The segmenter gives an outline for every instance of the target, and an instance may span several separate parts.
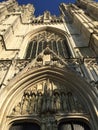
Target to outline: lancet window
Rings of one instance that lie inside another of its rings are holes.
[[[45,31],[41,33],[36,35],[31,41],[29,44],[28,44],[25,58],[28,59],[32,59],[36,58],[36,56],[40,53],[48,46],[52,51],[58,55],[63,58],[70,58],[71,56],[71,54],[67,41],[64,36],[58,35],[60,34],[56,34],[52,32],[50,32]]]

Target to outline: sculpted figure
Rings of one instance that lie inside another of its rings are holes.
[[[69,110],[70,112],[74,112],[75,110],[75,103],[74,98],[71,92],[70,92],[67,94],[68,98],[68,104]]]
[[[65,93],[62,93],[61,96],[61,110],[66,112],[67,110],[66,96]]]
[[[34,113],[36,111],[35,108],[35,104],[36,102],[35,99],[36,101],[36,97],[35,93],[33,93],[30,98],[30,113]]]
[[[29,96],[27,95],[26,94],[23,98],[23,104],[22,109],[22,113],[26,114],[30,112],[29,100]]]
[[[43,95],[42,102],[42,111],[44,114],[47,110],[47,102],[46,95]]]
[[[55,95],[53,94],[51,98],[51,111],[54,112],[55,112],[55,106],[56,108],[55,101]]]
[[[49,89],[46,97],[47,101],[47,111],[50,111],[51,109],[51,100],[50,91]]]
[[[61,103],[60,98],[58,93],[56,93],[55,96],[54,104],[55,106],[56,112],[59,111],[60,111],[61,107]]]
[[[34,111],[36,114],[38,111],[38,94],[36,94],[35,99],[35,103],[34,101],[35,106]]]
[[[37,106],[38,112],[41,112],[42,104],[42,93],[40,93],[42,92],[38,93],[37,105],[38,107]]]

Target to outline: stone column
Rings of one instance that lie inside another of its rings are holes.
[[[46,120],[44,119],[42,119],[41,126],[41,130],[46,130]]]

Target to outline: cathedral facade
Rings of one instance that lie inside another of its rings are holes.
[[[67,130],[98,130],[98,3],[90,0],[77,0],[74,4],[70,4],[62,3],[59,5],[60,13],[59,17],[53,15],[48,11],[46,11],[41,15],[35,18],[34,13],[35,9],[32,4],[23,5],[19,5],[16,0],[8,0],[0,3],[0,130]]]

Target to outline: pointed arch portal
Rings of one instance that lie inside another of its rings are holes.
[[[73,71],[66,67],[65,69],[60,68],[56,67],[46,66],[43,67],[34,69],[34,71],[31,67],[31,69],[16,76],[7,87],[7,90],[10,90],[6,92],[6,87],[4,93],[3,93],[5,96],[2,102],[3,102],[1,109],[2,113],[1,117],[1,121],[3,125],[2,124],[2,129],[6,129],[8,127],[12,130],[16,127],[16,121],[26,119],[26,123],[28,120],[37,119],[39,120],[40,124],[45,124],[40,127],[46,130],[53,129],[50,127],[58,127],[59,130],[63,130],[63,126],[59,125],[59,128],[57,122],[58,122],[63,118],[67,117],[68,118],[72,118],[76,121],[76,118],[81,118],[88,123],[91,127],[93,130],[92,125],[93,119],[97,120],[97,116],[93,117],[94,112],[96,116],[96,107],[93,103],[92,99],[94,99],[94,96],[92,92],[89,88],[89,84],[78,75],[73,72]],[[63,107],[61,107],[67,110],[61,111],[60,106],[60,102],[64,100],[60,100],[61,96],[62,93],[63,95],[63,91],[65,91],[64,95],[66,99],[67,107],[67,109]],[[42,100],[42,105],[37,106],[37,110],[33,109],[35,104],[31,104],[33,103],[35,96],[38,100],[36,101],[40,103],[37,104],[40,104]],[[49,102],[52,104],[52,101],[49,100],[55,98],[57,102],[54,102],[56,107],[51,108],[50,110]],[[76,111],[77,106],[76,108],[77,103],[79,108],[83,108],[83,111]],[[84,110],[85,105],[87,105],[88,105],[88,112],[85,112]],[[43,102],[48,104],[47,106],[42,109],[44,110],[41,109],[43,105]],[[29,111],[31,110],[26,108],[32,105],[32,107],[33,111]],[[15,124],[11,127],[8,125],[15,121]],[[24,123],[18,125],[17,127],[20,125],[20,129]],[[9,121],[5,124],[6,119],[6,117]],[[80,106],[77,99],[79,99],[80,102],[81,100]],[[76,130],[72,128],[67,130]],[[82,107],[81,104],[81,103],[85,104]],[[50,92],[52,86],[53,88],[52,92],[51,90]],[[33,102],[30,102],[32,98]],[[23,105],[25,101],[25,105],[23,107]],[[88,129],[82,129],[85,130],[90,130]],[[53,98],[48,98],[51,96]],[[92,106],[93,107],[89,107],[89,105]],[[79,124],[81,122],[76,122]],[[56,108],[56,110],[54,110],[54,108]],[[27,126],[25,127],[28,127],[28,123]],[[39,95],[36,94],[40,93],[39,94]],[[43,100],[46,99],[46,101]],[[38,110],[37,111],[37,112],[34,111]],[[32,124],[31,127],[33,127]],[[48,81],[46,80],[49,79]],[[76,81],[77,78],[77,83]],[[38,87],[41,86],[43,87]],[[50,87],[46,87],[49,86],[50,86]],[[91,118],[88,117],[90,116]]]

